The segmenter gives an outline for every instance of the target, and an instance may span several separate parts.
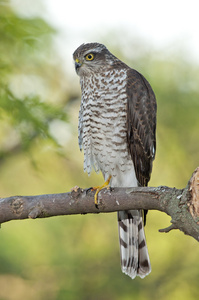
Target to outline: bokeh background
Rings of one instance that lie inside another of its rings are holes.
[[[94,2],[51,0],[5,0],[0,3],[0,197],[66,192],[76,185],[85,188],[102,183],[102,176],[93,173],[90,177],[83,173],[83,154],[78,150],[77,135],[78,111],[80,103],[80,94],[79,79],[75,74],[72,58],[73,51],[83,42],[97,41],[105,44],[115,55],[140,72],[149,80],[156,94],[158,106],[157,131],[157,153],[150,186],[165,185],[178,188],[185,187],[192,173],[199,164],[199,83],[198,5],[197,1],[159,1],[155,0],[127,1],[103,1]],[[167,234],[159,233],[158,229],[168,226],[171,219],[161,212],[149,211],[146,229],[147,240],[152,266],[152,273],[144,279],[137,278],[133,280],[121,273],[116,214],[66,216],[35,220],[11,221],[2,225],[0,232],[0,300],[67,299],[88,299],[110,300],[151,299],[155,300],[186,299],[192,300],[199,299],[199,245],[195,240],[175,230]]]

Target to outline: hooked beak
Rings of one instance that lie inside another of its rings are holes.
[[[75,67],[77,73],[82,64],[79,59],[76,59],[75,62]]]

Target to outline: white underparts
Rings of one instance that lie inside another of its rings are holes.
[[[136,186],[137,184],[133,163],[127,148],[126,133],[126,106],[127,102],[126,87],[126,70],[116,70],[118,69],[86,77],[81,78],[82,99],[79,116],[79,140],[80,148],[83,147],[84,153],[84,171],[86,171],[90,174],[92,166],[97,173],[101,170],[106,181],[110,174],[112,177],[111,186]]]

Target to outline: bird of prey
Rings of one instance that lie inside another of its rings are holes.
[[[143,75],[131,68],[112,54],[103,44],[97,43],[87,43],[79,46],[75,51],[73,57],[77,74],[80,76],[80,82],[82,95],[79,116],[78,137],[80,150],[84,150],[84,171],[90,174],[92,166],[96,172],[101,171],[105,181],[110,182],[111,187],[130,187],[147,186],[151,173],[152,167],[152,163],[155,157],[156,145],[156,101],[154,93],[150,85]],[[143,214],[142,210],[118,211],[118,222],[121,260],[121,267],[123,272],[133,278],[136,276],[143,278],[150,273],[151,268],[144,230]]]

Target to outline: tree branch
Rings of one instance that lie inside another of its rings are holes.
[[[94,197],[95,192],[90,190],[84,190],[78,187],[73,188],[72,193],[52,194],[33,196],[16,196],[0,199],[0,224],[11,220],[33,218],[42,218],[61,215],[96,213],[114,212],[121,210],[137,209],[156,210],[164,212],[170,216],[172,225],[167,228],[159,230],[162,232],[168,232],[173,229],[178,229],[191,236],[199,242],[199,166],[194,172],[186,187],[183,189],[170,188],[165,186],[153,187],[125,188],[111,188],[101,190],[98,196],[99,207],[95,208]]]

